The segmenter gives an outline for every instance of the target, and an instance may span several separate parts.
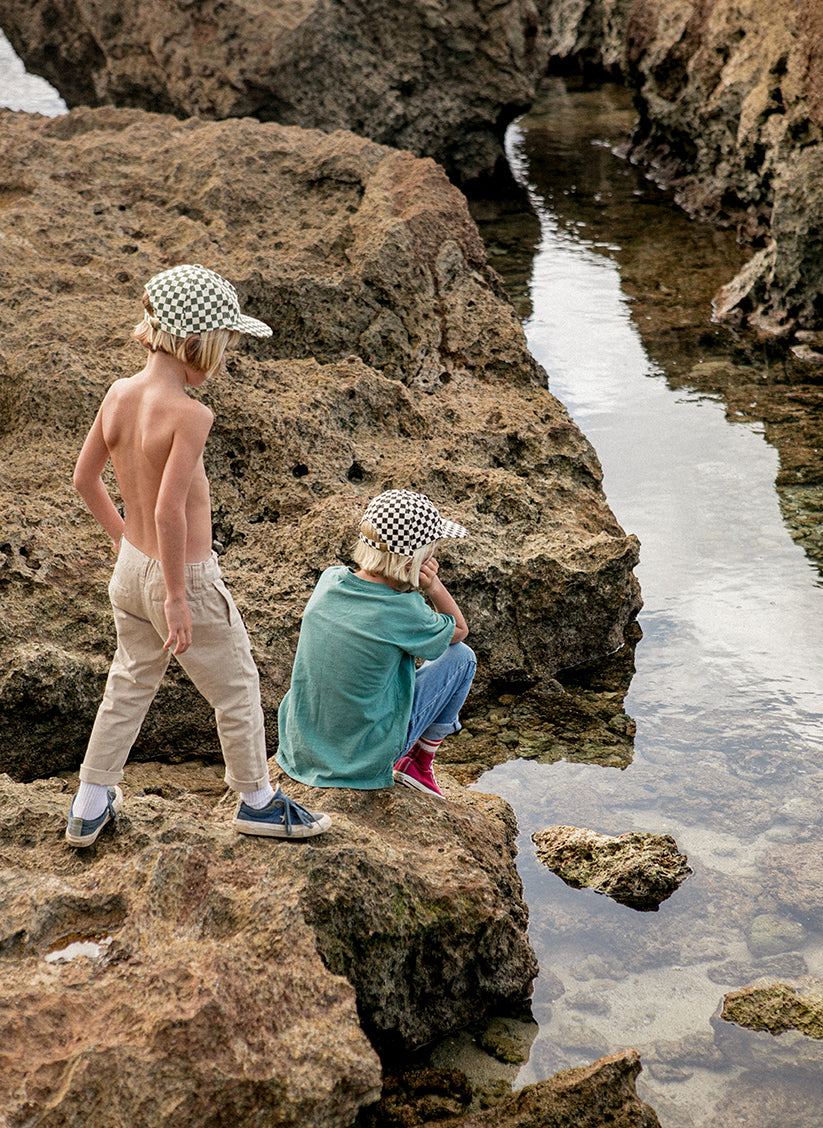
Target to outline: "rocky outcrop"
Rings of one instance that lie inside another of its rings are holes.
[[[532,834],[538,859],[567,883],[576,888],[590,888],[634,909],[656,911],[660,903],[668,898],[691,873],[686,856],[678,852],[674,839],[670,835],[641,832],[631,832],[617,836],[601,835],[585,828],[554,826]]]
[[[635,0],[536,0],[545,37],[550,68],[554,71],[570,70],[597,75],[607,74],[620,77],[625,69],[625,32],[627,16]]]
[[[207,448],[217,551],[246,621],[259,664],[272,747],[277,706],[287,685],[302,609],[322,567],[348,559],[357,519],[369,497],[394,485],[423,491],[470,530],[470,538],[443,551],[442,564],[468,620],[480,664],[475,693],[549,683],[555,670],[616,649],[641,602],[632,572],[639,545],[618,526],[605,502],[597,456],[547,388],[460,195],[436,165],[344,133],[327,135],[248,120],[212,123],[104,109],[75,111],[53,121],[11,113],[0,114],[0,244],[4,301],[0,310],[0,494],[4,514],[0,566],[4,619],[0,650],[0,767],[21,780],[74,768],[82,755],[111,654],[113,634],[105,591],[112,564],[106,541],[70,486],[73,462],[108,383],[142,365],[142,349],[130,339],[144,280],[170,263],[199,260],[235,282],[245,309],[274,327],[271,342],[245,342],[203,393],[217,415]],[[171,673],[155,705],[132,758],[219,756],[210,711],[187,682]]]
[[[317,793],[289,784],[293,796],[330,811],[334,825],[323,837],[298,843],[243,838],[229,826],[234,804],[219,802],[223,787],[214,767],[131,765],[123,812],[92,848],[78,853],[61,841],[71,784],[58,778],[22,786],[0,776],[0,806],[4,826],[0,908],[0,1101],[5,1123],[20,1124],[36,1113],[39,1124],[147,1125],[259,1125],[262,1108],[277,1108],[277,1125],[345,1127],[380,1094],[381,1073],[376,1051],[409,1049],[528,994],[537,966],[525,936],[526,910],[513,860],[516,829],[510,809],[500,799],[471,793],[444,778],[446,800],[436,801],[406,789]]]
[[[251,116],[263,120],[326,130],[344,129],[441,161],[452,173],[467,179],[491,171],[502,156],[501,138],[508,122],[530,102],[546,59],[533,0],[449,0],[448,5],[409,0],[400,6],[390,0],[311,0],[258,4],[245,0],[200,4],[158,0],[125,8],[115,0],[91,3],[86,0],[0,0],[0,24],[30,71],[40,74],[56,87],[69,106],[109,104],[212,119]]]

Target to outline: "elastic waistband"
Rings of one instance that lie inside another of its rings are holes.
[[[155,570],[162,571],[161,562],[155,558],[151,557],[144,553],[122,537],[117,561],[121,561],[126,565],[137,568],[146,573]],[[206,560],[184,564],[187,580],[195,580],[199,578],[212,578],[220,575],[217,554],[213,551]]]

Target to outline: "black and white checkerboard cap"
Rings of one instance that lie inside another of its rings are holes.
[[[363,515],[362,522],[368,522],[380,537],[380,541],[376,541],[359,532],[360,539],[374,548],[402,555],[410,555],[419,548],[444,538],[459,538],[467,536],[467,530],[457,523],[443,519],[434,505],[426,496],[406,490],[389,490],[377,496],[370,502]]]
[[[221,329],[233,330],[259,337],[272,336],[272,329],[263,322],[242,314],[235,288],[218,274],[198,264],[177,266],[153,276],[145,286],[155,316],[162,330],[179,337]]]

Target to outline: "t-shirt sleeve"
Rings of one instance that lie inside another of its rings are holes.
[[[443,654],[450,643],[456,629],[456,621],[452,615],[438,612],[429,606],[419,593],[413,592],[402,595],[403,613],[398,622],[399,633],[395,643],[414,657],[433,660]]]

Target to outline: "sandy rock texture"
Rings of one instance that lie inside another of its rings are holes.
[[[435,802],[404,788],[373,793],[315,792],[292,785],[294,797],[321,805],[332,814],[333,828],[318,839],[293,843],[241,837],[229,826],[234,804],[221,802],[222,783],[215,767],[134,765],[120,818],[86,851],[72,850],[62,839],[71,781],[55,778],[22,786],[0,776],[3,826],[0,914],[0,1118],[4,1124],[94,1124],[96,1128],[127,1124],[255,1125],[344,1126],[380,1094],[381,1072],[376,1052],[419,1045],[512,1000],[527,997],[537,966],[525,935],[526,911],[514,862],[516,829],[510,808],[497,798],[470,793],[445,779],[446,799]]]
[[[616,836],[598,834],[585,828],[554,826],[535,833],[532,837],[539,860],[571,886],[577,888],[586,887],[607,895],[620,903],[639,910],[657,910],[661,902],[667,899],[692,872],[685,855],[679,853],[674,839],[669,835],[635,831]]]
[[[625,65],[625,34],[626,20],[635,0],[535,0],[537,5],[545,38],[550,67],[554,70],[572,69],[597,76],[606,73],[618,77],[622,75]]]
[[[506,124],[530,102],[546,61],[539,21],[532,0],[409,0],[400,5],[387,0],[233,0],[193,4],[164,0],[126,7],[113,0],[33,0],[0,0],[0,24],[30,71],[43,75],[57,88],[69,106],[109,104],[212,119],[249,116],[307,128],[344,129],[441,161],[453,174],[467,179],[492,170],[502,155],[501,140]]]
[[[822,15],[814,0],[776,0],[765,5],[757,0],[542,0],[540,7],[553,67],[603,70],[621,75],[633,91],[639,119],[627,150],[633,159],[646,164],[654,178],[674,190],[677,199],[690,213],[738,228],[741,238],[757,251],[748,266],[717,295],[715,306],[718,317],[742,320],[770,335],[820,330],[823,287],[819,228],[821,168],[823,162],[823,102],[820,95]]]
[[[106,589],[113,560],[107,541],[70,486],[73,462],[107,385],[142,366],[143,351],[130,337],[145,279],[176,262],[203,262],[234,281],[245,310],[273,325],[273,340],[244,343],[202,394],[217,414],[207,448],[216,546],[224,573],[245,618],[259,665],[272,752],[277,706],[288,684],[300,614],[322,568],[348,559],[358,517],[371,495],[402,485],[423,491],[472,534],[442,552],[442,567],[468,619],[480,664],[475,693],[549,683],[555,670],[616,649],[641,604],[633,570],[639,545],[618,526],[604,499],[597,455],[545,386],[545,375],[528,353],[522,329],[486,258],[463,197],[437,165],[342,132],[329,135],[248,120],[213,123],[106,108],[76,111],[52,120],[11,113],[0,114],[0,277],[5,297],[0,312],[0,492],[4,515],[0,552],[3,629],[0,638],[0,768],[23,780],[78,766],[114,646]],[[171,671],[132,758],[219,757],[211,714],[191,686]]]

